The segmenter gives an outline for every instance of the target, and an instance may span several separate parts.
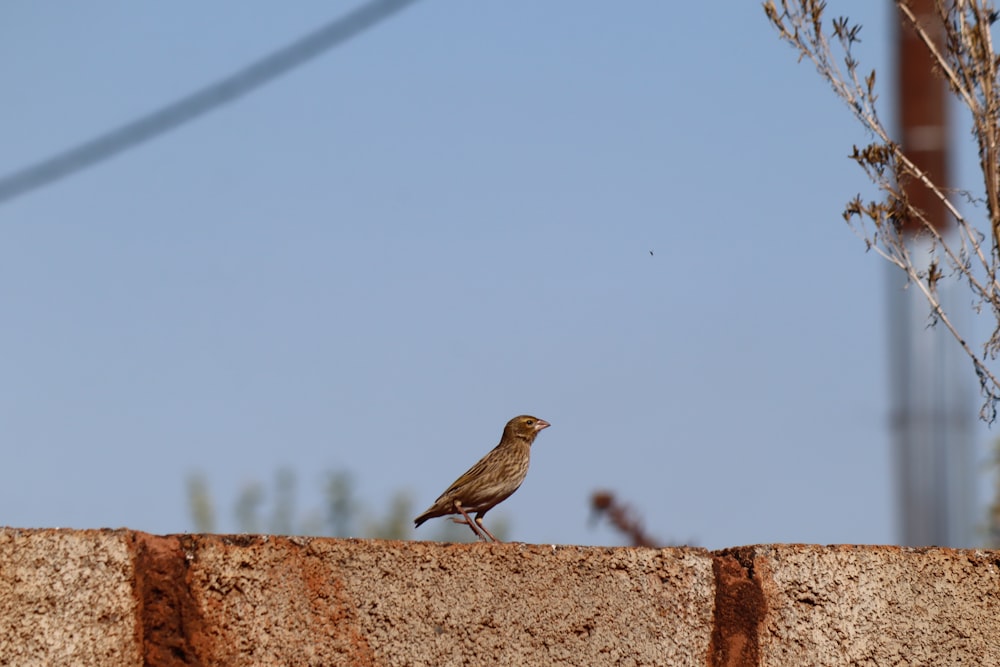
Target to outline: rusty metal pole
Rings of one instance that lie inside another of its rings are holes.
[[[929,305],[917,289],[903,289],[906,280],[894,266],[889,277],[891,418],[895,462],[900,544],[911,546],[935,545],[970,548],[975,540],[975,485],[973,439],[974,410],[970,409],[971,393],[965,382],[968,370],[955,343],[942,327],[928,327]],[[948,94],[944,80],[935,72],[928,49],[897,13],[897,127],[904,152],[937,183],[947,187],[949,171]],[[902,184],[909,200],[944,234],[953,226],[945,206],[923,185],[914,181]],[[930,263],[930,244],[918,220],[903,223],[913,261]],[[935,0],[906,0],[923,27],[932,35],[941,38],[942,26],[934,8]],[[939,283],[942,302],[956,303],[958,285],[943,278]]]

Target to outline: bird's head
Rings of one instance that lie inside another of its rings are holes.
[[[505,427],[503,437],[504,440],[518,439],[527,440],[530,444],[534,440],[538,432],[545,428],[550,427],[549,423],[539,418],[528,415],[521,415],[510,420]]]

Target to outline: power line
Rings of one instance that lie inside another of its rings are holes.
[[[49,184],[171,130],[213,109],[244,95],[330,49],[345,42],[418,0],[373,0],[279,50],[268,55],[223,79],[200,89],[166,106],[74,147],[0,178],[0,203]]]

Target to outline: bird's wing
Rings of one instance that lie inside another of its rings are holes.
[[[499,446],[498,445],[461,476],[442,494],[441,499],[454,493],[470,482],[478,477],[485,471],[489,464],[488,462],[491,456]]]

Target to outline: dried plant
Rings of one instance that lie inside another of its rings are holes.
[[[972,118],[972,134],[978,145],[984,187],[977,194],[945,188],[917,166],[900,143],[891,137],[878,113],[875,70],[863,73],[851,50],[858,44],[861,27],[840,16],[827,23],[824,13],[827,4],[820,0],[769,0],[762,6],[780,38],[797,49],[801,57],[811,61],[874,139],[870,145],[854,148],[851,156],[881,192],[879,201],[864,201],[859,195],[847,203],[842,215],[853,231],[875,252],[904,271],[930,304],[930,322],[944,325],[972,361],[984,399],[979,417],[993,423],[1000,400],[1000,384],[991,367],[1000,352],[1000,285],[997,274],[1000,263],[1000,83],[997,78],[1000,60],[994,50],[990,29],[998,15],[992,3],[973,0],[934,0],[934,17],[917,17],[909,0],[894,0],[903,24],[914,31],[928,51],[936,71]],[[940,297],[938,281],[948,274],[970,288],[974,312],[990,311],[994,319],[992,334],[980,346],[969,331],[960,331],[953,316]],[[946,232],[910,201],[907,185],[922,184],[953,218],[953,230]],[[959,201],[964,199],[976,217],[968,217],[960,210]],[[914,236],[923,243],[914,246]]]
[[[603,516],[607,517],[613,527],[628,538],[632,546],[651,547],[661,546],[658,541],[645,532],[641,522],[631,507],[618,501],[611,491],[597,491],[592,494],[591,501],[592,517],[597,518]]]

